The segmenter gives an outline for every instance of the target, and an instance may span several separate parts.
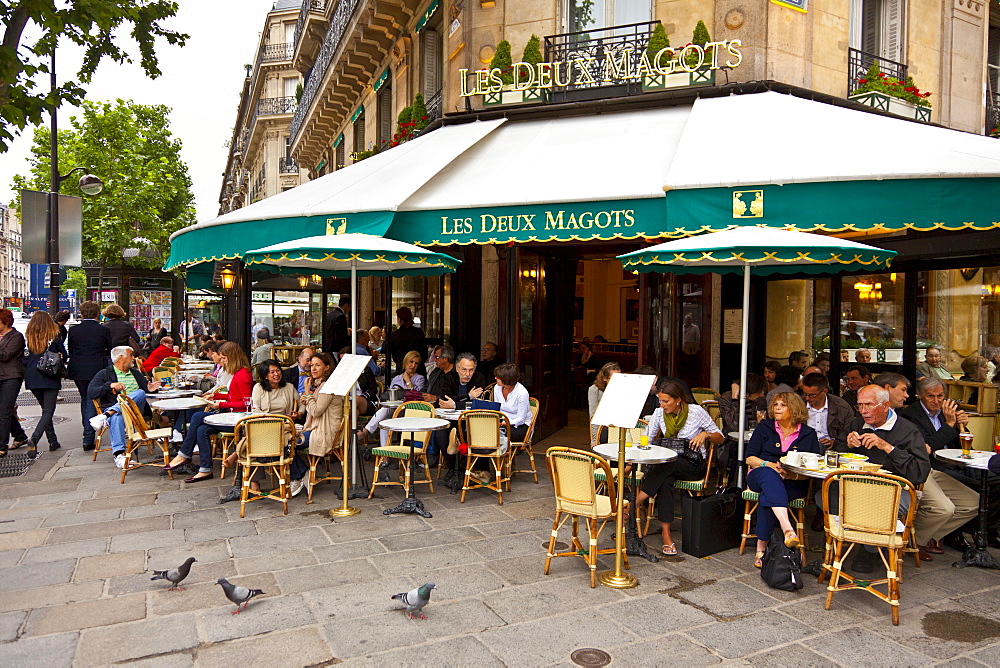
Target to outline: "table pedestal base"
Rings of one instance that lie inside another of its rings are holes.
[[[390,509],[383,510],[383,515],[390,515],[400,513],[413,513],[425,518],[431,518],[432,514],[424,509],[423,503],[418,499],[410,495],[402,501],[397,507]]]
[[[348,499],[368,498],[368,492],[364,489],[358,486],[356,486],[349,489],[348,495]],[[340,489],[336,493],[337,498],[341,500],[343,499],[343,493]]]
[[[996,569],[1000,570],[1000,564],[985,548],[977,547],[973,547],[965,552],[962,558],[951,565],[956,568],[963,568],[971,566],[975,566],[992,569]]]
[[[638,581],[636,577],[628,573],[622,573],[617,576],[613,570],[599,573],[598,580],[601,584],[610,588],[615,588],[622,589],[633,588],[638,585]]]
[[[647,560],[652,563],[656,563],[660,560],[656,555],[652,554],[648,551],[648,547],[638,535],[636,523],[638,513],[634,511],[627,515],[627,524],[625,530],[625,539],[626,553],[631,556],[638,556]],[[626,497],[629,503],[629,509],[635,509],[635,493],[631,486],[626,486]]]
[[[348,506],[343,508],[337,508],[330,510],[328,514],[332,517],[346,517],[355,515],[361,512],[359,508],[355,507]]]

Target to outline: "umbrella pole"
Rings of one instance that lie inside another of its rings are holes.
[[[742,487],[744,480],[744,462],[746,419],[747,382],[748,366],[748,315],[751,267],[750,263],[744,263],[743,297],[743,314],[741,326],[742,351],[741,360],[739,411],[738,470],[737,486]]]
[[[350,516],[360,513],[360,508],[349,506],[350,491],[352,486],[352,482],[357,473],[357,457],[351,457],[352,445],[356,437],[357,425],[357,397],[355,396],[349,401],[351,408],[350,431],[346,438],[344,444],[344,453],[342,477],[343,484],[342,507],[330,511],[330,515],[343,517]],[[350,347],[356,340],[356,322],[357,318],[356,311],[356,259],[352,259],[351,266],[351,324]]]

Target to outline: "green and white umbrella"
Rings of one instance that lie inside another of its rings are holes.
[[[312,236],[280,243],[246,252],[242,259],[246,264],[274,268],[283,273],[317,274],[331,276],[351,276],[351,329],[353,342],[357,331],[356,289],[358,276],[431,276],[454,272],[461,262],[446,254],[435,252],[407,243],[366,234],[352,233],[348,234]],[[357,429],[357,413],[356,402],[352,402],[352,435]],[[357,474],[355,461],[353,475]]]
[[[741,371],[741,385],[738,458],[742,462],[744,456],[745,416],[750,279],[750,275],[803,274],[821,275],[864,271],[875,272],[888,267],[896,252],[838,238],[802,232],[755,226],[737,228],[674,240],[619,256],[626,271],[691,274],[716,273],[743,273],[743,301]]]

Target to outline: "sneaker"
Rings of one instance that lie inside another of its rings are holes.
[[[171,438],[171,442],[178,443],[183,441],[183,436],[179,430],[173,428]]]
[[[108,421],[107,417],[104,413],[100,413],[93,417],[89,419],[90,424],[95,431],[99,431],[107,427]]]
[[[291,492],[291,496],[294,497],[301,493],[304,488],[305,488],[304,479],[297,480],[292,480],[290,486]]]
[[[119,469],[124,469],[125,465],[125,459],[126,459],[124,454],[119,454],[114,456],[115,466]]]

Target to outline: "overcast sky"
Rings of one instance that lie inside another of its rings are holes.
[[[217,215],[219,194],[228,153],[225,145],[231,136],[245,73],[244,64],[254,62],[260,34],[274,0],[179,0],[179,14],[166,25],[190,36],[186,46],[182,48],[161,43],[157,49],[163,74],[155,80],[148,80],[138,64],[119,66],[112,61],[103,61],[87,90],[87,100],[112,101],[117,98],[131,99],[144,104],[164,104],[171,108],[170,125],[173,135],[183,142],[182,158],[186,161],[192,181],[199,221],[211,219]],[[14,198],[12,176],[27,173],[32,130],[28,128],[0,158],[0,202],[8,203]],[[82,55],[75,45],[66,42],[57,52],[57,73],[61,82],[78,70]],[[67,128],[76,108],[64,107],[59,112],[59,128]],[[44,75],[39,85],[47,87],[48,77]],[[124,46],[131,42],[119,41]]]

